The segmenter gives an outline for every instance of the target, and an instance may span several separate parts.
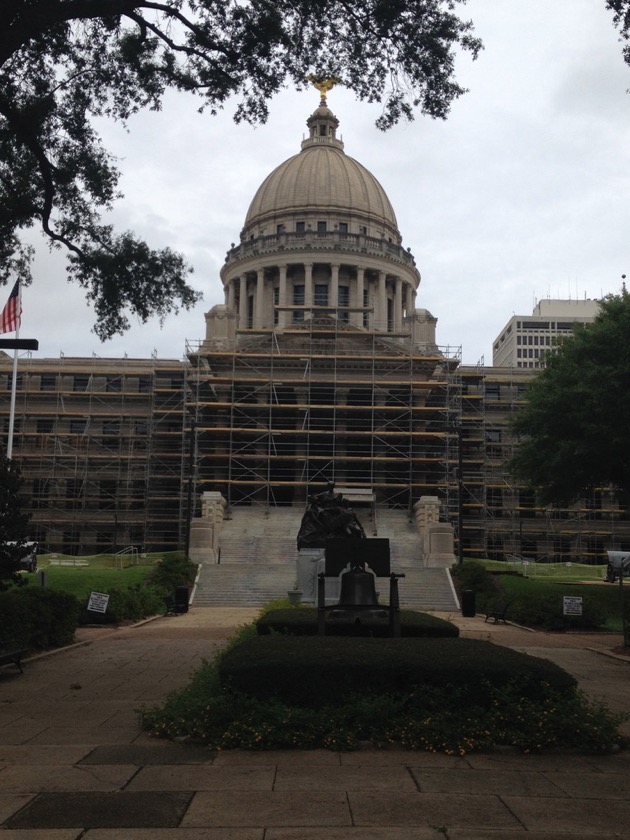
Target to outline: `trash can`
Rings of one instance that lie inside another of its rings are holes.
[[[189,591],[187,586],[178,586],[175,590],[176,611],[179,613],[184,613],[188,612]]]
[[[461,611],[463,617],[474,617],[476,613],[475,592],[471,590],[464,590],[461,594]]]

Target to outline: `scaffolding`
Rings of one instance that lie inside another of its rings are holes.
[[[31,513],[32,537],[47,550],[71,554],[108,551],[131,545],[143,551],[180,547],[184,364],[151,360],[84,358],[35,359],[30,353],[19,359],[13,457],[20,463],[23,479],[23,493]],[[7,433],[12,360],[2,353],[0,371],[5,387],[0,390],[0,412]]]
[[[450,372],[459,362],[438,349],[414,348],[410,332],[384,332],[350,323],[325,312],[287,328],[264,330],[238,330],[231,348],[204,343],[188,344],[187,353],[191,365],[188,413],[196,418],[198,456],[195,470],[199,489],[222,492],[230,505],[254,504],[268,507],[305,504],[308,497],[331,482],[343,487],[362,487],[376,503],[409,511],[421,495],[438,495],[447,506],[453,498],[452,463],[457,451],[447,448],[456,409]]]

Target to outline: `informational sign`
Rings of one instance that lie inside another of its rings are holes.
[[[563,614],[566,616],[582,616],[582,597],[578,596],[563,596]]]
[[[87,608],[90,611],[101,613],[105,613],[107,609],[109,599],[109,595],[105,593],[91,592]]]

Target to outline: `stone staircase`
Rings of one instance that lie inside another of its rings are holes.
[[[254,507],[234,507],[230,518],[224,521],[220,541],[220,563],[201,566],[193,601],[196,606],[260,606],[269,601],[286,596],[287,591],[293,588],[296,578],[297,536],[303,513],[300,508],[276,508],[269,511]],[[377,509],[376,534],[374,524],[363,510],[358,513],[368,537],[376,536],[390,539],[391,565],[392,571],[406,574],[399,584],[401,606],[414,609],[452,612],[459,609],[448,572],[443,569],[426,569],[419,566],[420,545],[414,522],[410,524],[405,513],[399,510]],[[379,579],[376,584],[382,600],[387,601],[389,594],[388,579]]]

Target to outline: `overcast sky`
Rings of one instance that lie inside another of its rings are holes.
[[[382,134],[373,126],[380,108],[355,101],[349,92],[336,87],[327,102],[339,119],[346,152],[367,167],[383,185],[394,207],[405,247],[410,247],[422,276],[417,303],[438,318],[437,339],[440,346],[461,347],[464,363],[492,362],[492,341],[512,314],[529,314],[540,298],[594,298],[620,290],[622,274],[630,273],[630,93],[630,69],[623,63],[620,44],[603,0],[470,0],[461,13],[473,20],[486,48],[475,63],[466,55],[458,63],[458,80],[470,90],[454,104],[447,122],[422,117]],[[317,91],[303,93],[285,92],[270,102],[271,118],[264,126],[234,125],[229,107],[220,116],[199,115],[193,97],[170,96],[161,114],[144,113],[131,120],[129,134],[112,125],[102,125],[106,146],[119,157],[124,195],[112,218],[119,229],[133,229],[155,246],[180,250],[195,267],[192,283],[205,297],[193,311],[170,316],[161,329],[158,323],[135,324],[127,334],[102,344],[91,330],[94,318],[80,290],[66,282],[64,256],[40,248],[33,285],[24,291],[21,336],[39,338],[41,357],[82,355],[182,358],[187,342],[204,338],[204,313],[224,298],[219,273],[230,243],[237,242],[250,201],[266,174],[299,150],[307,116],[319,105]]]

